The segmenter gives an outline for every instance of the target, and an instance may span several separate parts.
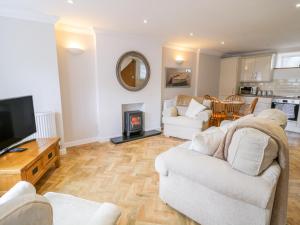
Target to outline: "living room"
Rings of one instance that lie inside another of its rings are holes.
[[[12,0],[0,2],[1,51],[0,76],[1,80],[0,99],[0,191],[0,224],[57,224],[140,224],[196,224],[209,225],[300,224],[300,217],[297,212],[300,208],[299,194],[300,118],[298,114],[300,102],[300,38],[299,25],[295,22],[300,16],[300,2],[281,0],[275,4],[271,0],[244,2],[235,0],[217,1],[166,1],[158,3],[129,0],[120,2],[69,0],[39,2]],[[239,137],[245,141],[242,148],[244,152],[238,153],[238,144],[224,144]],[[250,162],[248,151],[253,151],[259,159]],[[16,199],[22,191],[30,197]],[[246,157],[237,162],[239,153]]]

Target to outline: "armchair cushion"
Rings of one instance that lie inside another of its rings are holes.
[[[162,120],[164,124],[169,124],[184,127],[199,129],[202,127],[203,121],[204,120],[198,119],[194,119],[183,116],[178,116],[176,117],[163,117]]]
[[[74,221],[76,221],[76,225],[114,225],[120,215],[120,211],[118,207],[112,204],[108,203],[100,203],[83,199],[70,195],[58,193],[49,192],[44,195],[49,201],[53,208],[54,214],[54,225],[74,225]]]
[[[259,176],[249,176],[231,168],[230,164],[226,161],[209,156],[181,147],[175,147],[161,154],[156,158],[155,165],[156,170],[163,176],[168,176],[174,173],[175,174],[183,176],[196,182],[212,190],[231,198],[243,201],[261,208],[266,208],[273,196],[280,173],[280,168],[277,162],[274,161],[271,166],[267,169]]]

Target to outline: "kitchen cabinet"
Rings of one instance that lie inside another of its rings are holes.
[[[256,115],[262,111],[266,109],[270,109],[271,107],[272,102],[272,98],[268,97],[259,97],[257,104],[254,111],[254,115]],[[256,97],[247,97],[249,96],[243,97],[242,95],[242,97],[245,102],[245,104],[251,104],[251,103],[254,99]]]
[[[232,57],[228,58],[225,58],[221,60],[220,72],[219,85],[219,99],[223,99],[230,95],[237,94],[238,92],[239,72],[238,74],[239,64],[239,57]]]
[[[242,57],[240,61],[240,81],[243,82],[267,82],[272,80],[272,76],[274,65],[274,54],[270,54],[266,55],[258,55],[254,56]]]

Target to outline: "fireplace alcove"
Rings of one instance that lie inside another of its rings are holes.
[[[131,104],[122,104],[122,118],[123,123],[122,130],[123,135],[119,137],[112,138],[110,139],[112,143],[117,144],[144,138],[152,136],[161,134],[161,132],[157,130],[152,130],[146,131],[144,130],[145,118],[145,104],[143,103],[135,103]]]

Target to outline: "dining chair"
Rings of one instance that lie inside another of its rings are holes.
[[[252,114],[254,111],[259,98],[257,97],[255,97],[250,104],[246,104],[241,107],[238,113],[233,114],[233,120],[235,120],[247,115]]]
[[[227,114],[226,113],[225,104],[222,103],[219,99],[215,98],[213,98],[212,103],[212,114],[210,122],[210,125],[220,126],[220,124],[222,121],[222,120],[226,119]]]
[[[225,100],[230,101],[243,101],[242,97],[238,95],[229,95],[231,96],[227,96],[225,99]]]

